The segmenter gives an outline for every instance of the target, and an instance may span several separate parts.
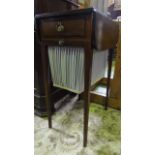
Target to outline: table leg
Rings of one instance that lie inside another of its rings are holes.
[[[42,62],[43,68],[44,80],[45,94],[46,104],[48,116],[48,124],[49,128],[52,128],[52,117],[51,119],[52,115],[51,109],[50,94],[50,83],[48,77],[49,72],[48,65],[49,64],[48,61],[48,54],[47,47],[43,45],[42,46],[41,50],[42,56]]]
[[[113,49],[109,49],[108,55],[109,53],[108,58],[108,70],[107,83],[106,95],[105,104],[105,110],[109,109],[108,108],[109,97],[110,93],[109,95],[110,86],[110,82],[111,74],[112,64],[113,52],[114,50]]]
[[[85,52],[84,56],[85,56],[84,62],[85,60],[84,66],[85,64],[84,75],[84,91],[85,89],[84,94],[84,131],[83,146],[86,147],[87,145],[88,130],[88,126],[89,112],[90,96],[90,92],[91,78],[92,64],[92,60],[93,50],[92,52],[91,48],[87,48],[86,47]]]

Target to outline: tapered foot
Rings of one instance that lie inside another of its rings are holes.
[[[107,110],[108,110],[108,100],[107,97],[104,105],[104,109]]]
[[[52,125],[50,123],[49,128],[52,128]]]
[[[83,147],[86,147],[87,145],[88,129],[88,122],[89,108],[89,103],[90,102],[86,101],[84,107],[84,126],[83,139]]]
[[[103,109],[108,110],[108,108],[106,107]]]
[[[83,147],[87,147],[87,144],[83,144]]]
[[[87,133],[85,133],[84,136],[83,143],[83,147],[87,147]]]
[[[50,117],[48,119],[48,127],[51,128],[52,128],[52,121]]]

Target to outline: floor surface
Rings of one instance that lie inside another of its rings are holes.
[[[74,102],[76,101],[73,99],[67,101],[63,107],[53,116],[53,128],[49,130],[48,125],[47,118],[41,118],[37,116],[34,117],[35,141],[35,155],[120,155],[120,117],[120,111],[109,108],[106,112],[102,106],[94,103],[91,103],[89,111],[90,111],[89,116],[88,142],[88,146],[85,148],[83,148],[83,101]]]

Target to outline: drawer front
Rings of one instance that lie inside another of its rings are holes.
[[[66,37],[70,36],[75,37],[83,37],[85,34],[85,20],[83,19],[67,19],[63,20],[58,20],[54,21],[50,20],[42,20],[41,23],[40,28],[41,38],[44,39],[49,39],[55,37]]]

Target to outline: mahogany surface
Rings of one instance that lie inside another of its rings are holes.
[[[84,73],[84,120],[83,137],[84,135],[83,144],[84,148],[87,146],[88,128],[89,107],[90,99],[90,85],[91,81],[92,61],[93,49],[95,48],[99,50],[110,49],[114,48],[116,45],[118,32],[118,27],[116,23],[111,20],[106,16],[98,12],[92,8],[87,9],[76,10],[70,11],[66,11],[50,13],[41,14],[35,16],[37,33],[38,37],[42,47],[42,57],[44,69],[44,77],[45,89],[47,98],[46,99],[47,107],[50,108],[50,99],[49,95],[50,89],[48,81],[48,69],[49,61],[47,55],[47,51],[48,53],[47,47],[52,45],[61,46],[75,46],[75,47],[79,46],[84,48],[84,58],[85,56],[84,62],[85,66]],[[64,27],[62,32],[59,36],[59,32],[57,32],[57,26],[52,26],[61,23]],[[77,25],[75,28],[74,21],[80,21],[84,23],[84,27],[77,28],[79,27]],[[49,127],[52,127],[51,111],[48,111],[48,119]],[[110,70],[107,78],[110,80]],[[73,21],[68,24],[67,23],[68,20]],[[76,36],[74,30],[71,29],[76,29]],[[108,88],[110,82],[108,80]],[[58,34],[55,38],[56,32]],[[107,97],[107,103],[108,101],[108,95]],[[81,31],[83,35],[81,35]],[[45,23],[46,20],[46,25]]]
[[[45,94],[43,75],[43,66],[41,58],[41,47],[38,37],[37,39],[36,30],[34,33],[34,89],[35,87],[34,96],[34,102],[35,114],[39,115],[40,116],[46,116],[47,114],[47,110],[45,102],[45,98],[46,98]],[[79,7],[78,2],[78,0],[34,0],[34,15],[45,13],[50,13],[58,11],[62,11],[76,9]],[[51,86],[50,95],[53,102],[55,102],[59,99],[65,96],[68,92],[64,90],[59,90],[56,88],[52,87],[52,84]],[[48,76],[48,80],[52,82],[50,78],[50,73]]]
[[[92,35],[92,47],[98,50],[102,50],[110,48],[115,48],[118,38],[118,27],[119,27],[118,23],[114,22],[108,17],[104,14],[103,14],[92,8],[88,8],[86,9],[82,9],[69,11],[65,11],[50,13],[39,14],[35,16],[37,22],[39,22],[39,26],[37,23],[38,29],[39,32],[40,30],[40,39],[46,41],[54,40],[53,39],[53,35],[55,35],[55,38],[61,39],[69,36],[69,38],[78,39],[78,35],[80,38],[80,40],[88,37],[90,32],[86,31],[86,26],[84,22],[85,20],[85,14],[92,12],[93,13],[93,17],[92,28],[93,26]],[[64,26],[66,30],[62,32],[56,32],[56,25],[60,20]],[[84,34],[83,38],[82,36],[83,32]]]
[[[79,7],[78,2],[78,0],[34,0],[34,13],[36,14],[45,13],[49,12],[48,13],[60,11],[70,10],[77,9]]]

